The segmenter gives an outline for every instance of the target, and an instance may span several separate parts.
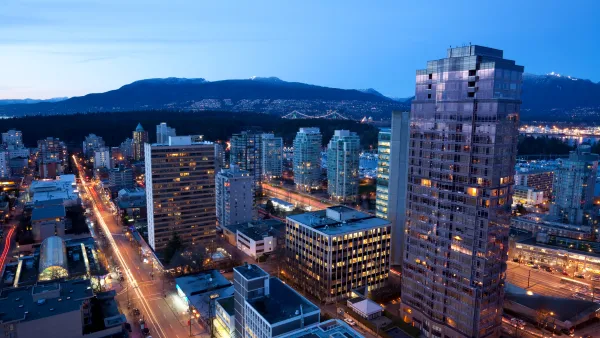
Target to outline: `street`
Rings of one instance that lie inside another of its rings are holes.
[[[507,264],[507,277],[506,279],[509,283],[537,294],[548,296],[569,298],[573,298],[574,291],[573,291],[565,285],[561,284],[561,280],[564,276],[558,273],[551,273],[537,269],[533,269],[525,265],[516,263],[509,261]],[[580,280],[583,282],[590,282],[588,281]]]
[[[190,336],[190,328],[188,324],[188,319],[187,307],[176,293],[174,287],[167,282],[163,282],[162,273],[154,268],[153,264],[144,263],[138,250],[122,232],[122,227],[118,225],[113,215],[103,204],[102,200],[91,184],[82,177],[81,184],[87,194],[91,199],[94,213],[99,224],[112,248],[115,257],[125,278],[122,288],[117,289],[119,303],[127,305],[127,299],[131,301],[131,308],[138,308],[152,336],[162,338],[182,338]],[[208,336],[207,331],[200,326],[195,320],[191,321],[196,323],[192,325],[191,334],[195,336]],[[139,325],[126,307],[122,306],[122,310],[135,330]],[[83,172],[77,158],[73,157],[79,172]],[[137,328],[137,336],[141,336],[141,332]],[[163,286],[165,291],[166,297],[163,297]],[[154,272],[154,279],[150,276]]]
[[[267,196],[272,197],[278,198],[287,202],[299,205],[311,207],[312,209],[317,210],[325,209],[333,204],[328,201],[322,201],[315,197],[302,193],[280,186],[273,186],[263,182],[262,187],[264,191]]]

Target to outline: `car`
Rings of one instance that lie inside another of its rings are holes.
[[[574,277],[582,279],[586,278],[585,277],[582,273],[576,273],[574,276]]]
[[[356,323],[353,319],[347,318],[345,318],[344,321],[348,324],[352,326],[355,326],[356,324]]]
[[[564,271],[561,271],[561,274],[565,276],[569,276],[569,275],[566,271],[562,270]]]
[[[538,270],[539,269],[539,265],[534,265],[533,264],[532,269],[534,269]]]
[[[553,273],[553,271],[551,267],[545,267],[545,269],[544,269],[546,272]]]

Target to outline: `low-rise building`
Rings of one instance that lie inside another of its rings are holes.
[[[109,186],[117,191],[124,189],[133,188],[135,183],[132,169],[120,166],[120,167],[110,169],[108,175],[109,173]]]
[[[373,301],[364,297],[360,296],[347,300],[347,306],[353,311],[361,317],[365,319],[370,320],[380,317],[383,313],[383,309],[380,305]]]
[[[332,319],[322,322],[318,325],[303,329],[297,330],[281,336],[283,338],[329,338],[333,337],[338,338],[362,338],[364,337],[341,320],[337,319]]]
[[[330,302],[350,296],[352,291],[359,288],[365,288],[369,291],[382,287],[389,276],[391,228],[390,222],[345,206],[334,206],[323,210],[290,216],[286,219],[286,250],[288,254],[288,267],[296,283],[305,287],[306,291],[323,301]]]
[[[119,190],[117,198],[115,199],[115,203],[118,214],[122,217],[126,217],[129,222],[146,219],[147,214],[146,203],[146,194],[144,189],[140,188],[128,188]]]
[[[523,216],[511,218],[511,228],[525,230],[531,232],[535,235],[541,231],[550,235],[573,238],[574,239],[589,240],[593,239],[592,227],[589,225],[579,225],[563,223],[542,214],[528,214]]]
[[[234,245],[244,253],[256,259],[265,254],[272,252],[278,247],[284,246],[285,242],[285,224],[275,219],[270,219],[266,220],[258,220],[231,225],[224,227],[223,232],[230,244]]]
[[[89,279],[77,279],[65,281],[37,284],[32,286],[1,289],[0,297],[0,310],[2,314],[0,318],[0,336],[4,337],[33,338],[45,337],[78,338],[95,338],[106,337],[122,333],[122,324],[126,321],[125,316],[119,313],[114,298],[114,291],[94,294]]]
[[[531,207],[544,204],[548,202],[547,198],[545,198],[544,192],[528,186],[516,185],[514,188],[513,201],[513,205],[521,204],[526,207]]]
[[[80,201],[75,179],[75,174],[59,175],[56,179],[50,180],[37,180],[32,182],[29,188],[28,198],[30,202],[38,202],[55,199],[63,199],[65,202],[65,206],[77,205]]]
[[[234,337],[235,331],[235,317],[234,302],[234,298],[232,295],[231,297],[221,298],[216,301],[216,308],[215,312],[216,316],[214,322],[214,336],[221,338],[225,338]]]
[[[55,205],[53,206],[48,206],[41,208],[34,208],[32,212],[31,222],[34,241],[41,242],[47,238],[53,236],[64,236],[65,232],[65,221],[66,213],[64,205]]]

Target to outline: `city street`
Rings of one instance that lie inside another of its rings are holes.
[[[525,265],[516,263],[509,261],[507,264],[507,277],[506,279],[509,283],[537,294],[548,296],[559,297],[572,298],[574,291],[570,290],[566,285],[559,283],[564,276],[558,273],[551,273],[537,269],[533,269]]]
[[[322,201],[315,197],[289,189],[284,187],[278,186],[273,186],[263,182],[262,187],[265,194],[270,197],[278,198],[287,202],[299,205],[306,206],[310,207],[315,210],[319,210],[324,209],[335,204],[333,204],[328,201]]]
[[[128,316],[128,320],[137,331],[139,336],[139,325],[135,323],[126,307],[128,298],[131,302],[131,308],[139,308],[152,337],[167,338],[175,337],[182,338],[190,336],[190,329],[188,325],[188,319],[187,307],[176,293],[174,287],[167,281],[163,282],[162,273],[154,268],[153,264],[144,263],[136,245],[132,245],[128,236],[124,235],[121,227],[116,221],[114,216],[105,206],[93,186],[82,178],[81,183],[85,191],[91,198],[94,213],[98,222],[113,250],[115,258],[125,278],[122,288],[117,289],[119,302],[122,306],[122,311]],[[192,336],[208,336],[207,331],[200,326],[196,321],[192,320]],[[77,158],[73,157],[78,166],[78,172],[83,172]],[[165,291],[166,297],[163,297],[163,286]],[[153,271],[154,278],[150,277]]]

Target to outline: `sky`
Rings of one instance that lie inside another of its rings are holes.
[[[472,1],[352,1],[299,1],[107,0],[0,0],[0,99],[70,97],[111,90],[140,79],[167,77],[205,78],[209,81],[248,78],[255,76],[275,76],[285,80],[349,89],[373,88],[391,97],[408,97],[414,94],[415,70],[426,67],[426,61],[445,57],[447,48],[471,43],[503,49],[505,58],[516,60],[528,73],[543,74],[553,72],[600,81],[599,55],[600,51],[600,1],[542,1],[538,0]]]

